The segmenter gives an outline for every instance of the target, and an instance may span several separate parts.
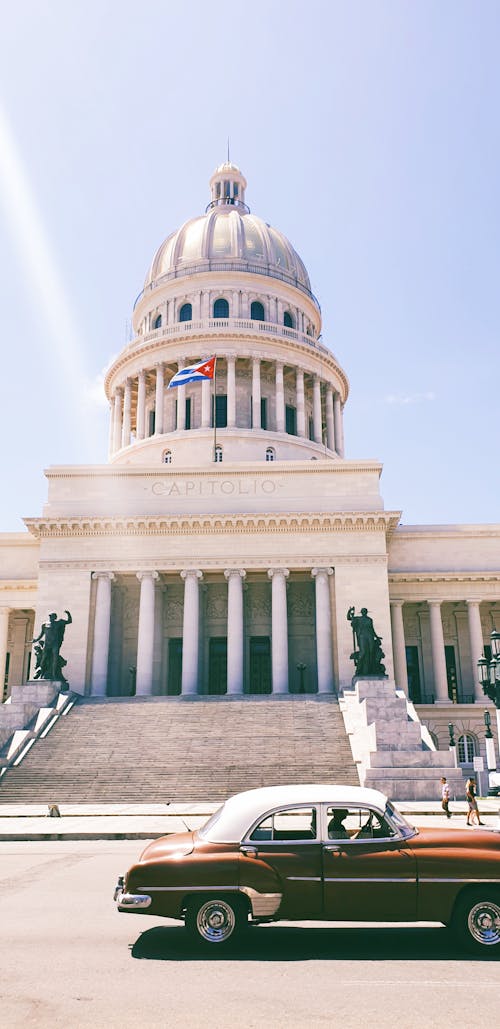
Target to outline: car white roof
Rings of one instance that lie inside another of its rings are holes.
[[[323,803],[339,806],[349,806],[354,805],[374,807],[383,811],[388,797],[376,790],[356,787],[321,784],[299,784],[264,787],[243,792],[230,797],[223,806],[217,819],[204,837],[213,842],[239,842],[259,817],[276,808],[288,805],[309,805]]]

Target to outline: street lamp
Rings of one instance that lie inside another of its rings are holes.
[[[500,742],[500,633],[495,628],[491,634],[491,658],[489,662],[484,656],[478,660],[478,669],[479,681],[483,689],[484,694],[494,703],[496,710],[497,730],[498,738]],[[486,738],[488,768],[490,772],[489,778],[490,782],[490,792],[498,793],[500,785],[500,774],[496,773],[496,759],[494,743],[491,731],[491,718],[489,712],[485,712]],[[490,771],[490,760],[492,764]]]
[[[454,764],[455,767],[458,767],[457,753],[457,749],[455,741],[454,730],[454,726],[452,722],[448,723],[449,741],[449,751],[453,754]]]

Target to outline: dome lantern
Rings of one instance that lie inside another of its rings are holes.
[[[245,191],[247,184],[246,180],[239,168],[229,160],[216,168],[210,179],[211,201],[206,210],[215,207],[229,205],[243,208],[248,211],[245,201]]]

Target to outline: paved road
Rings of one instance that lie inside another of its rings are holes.
[[[467,957],[456,947],[447,930],[438,927],[368,928],[283,923],[251,929],[246,943],[224,956],[217,951],[201,959],[179,924],[144,916],[117,914],[111,899],[115,879],[137,856],[143,844],[135,841],[0,843],[0,1023],[12,1029],[30,1026],[71,1029],[78,1027],[134,1029],[181,1026],[190,1029],[263,1029],[312,1029],[329,1026],[412,1029],[417,1025],[430,1029],[468,1022],[497,1025],[500,961]]]

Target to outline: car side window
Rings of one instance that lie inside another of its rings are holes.
[[[378,812],[365,808],[351,808],[327,807],[327,822],[328,838],[334,840],[358,840],[387,839],[397,835],[389,824]]]
[[[315,840],[317,836],[317,813],[314,807],[291,808],[278,811],[262,820],[252,832],[250,837],[251,841],[271,841],[275,842],[288,841],[308,841]]]

